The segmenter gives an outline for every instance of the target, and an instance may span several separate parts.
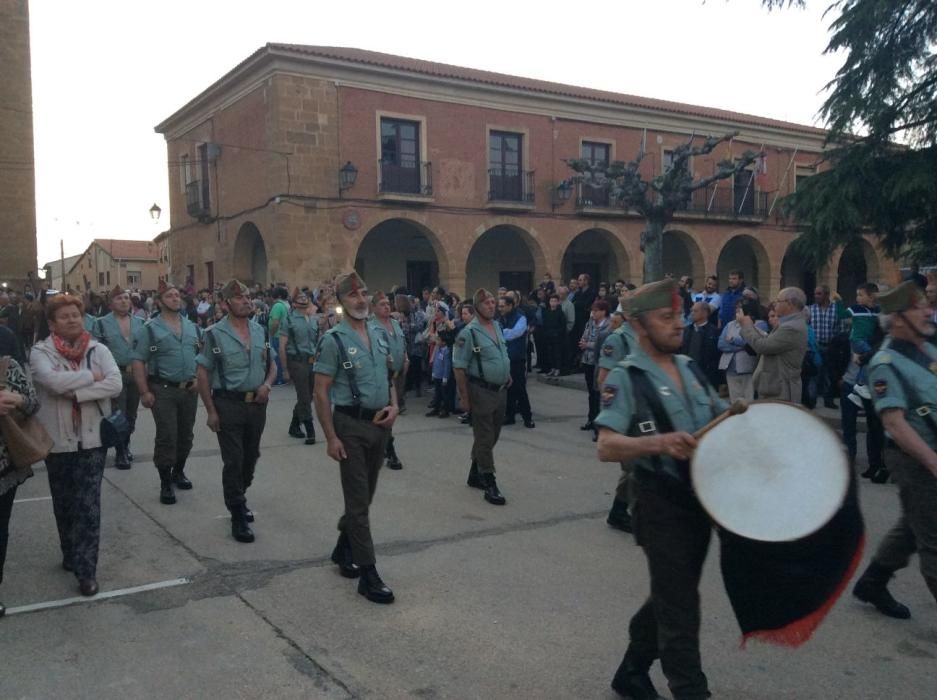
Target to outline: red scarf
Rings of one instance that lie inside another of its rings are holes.
[[[52,332],[51,336],[55,348],[59,354],[70,362],[73,369],[79,367],[85,355],[92,335],[87,331],[83,331],[81,335],[76,341],[70,342]]]

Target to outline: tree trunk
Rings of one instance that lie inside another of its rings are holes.
[[[643,284],[663,279],[664,275],[662,253],[662,241],[664,222],[654,217],[648,217],[646,221],[647,228],[641,235],[641,245],[644,255]]]

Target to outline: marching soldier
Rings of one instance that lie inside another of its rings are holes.
[[[372,298],[372,308],[374,316],[372,323],[386,334],[390,349],[390,354],[388,358],[388,366],[389,378],[395,389],[398,399],[403,395],[409,362],[406,353],[406,340],[402,328],[397,320],[391,317],[391,300],[383,291],[377,291]],[[403,466],[395,450],[395,439],[392,433],[388,436],[385,467],[394,470],[400,470]]]
[[[898,484],[902,513],[896,525],[886,534],[871,562],[854,587],[853,595],[862,601],[870,603],[887,616],[906,620],[911,616],[909,609],[893,598],[887,589],[887,583],[895,572],[908,566],[911,553],[919,553],[921,572],[931,593],[937,600],[937,347],[933,344],[935,330],[922,290],[912,281],[908,281],[877,297],[881,310],[880,321],[889,336],[870,362],[870,385],[875,409],[880,416],[885,429],[908,458],[891,469]]]
[[[198,389],[208,415],[207,425],[217,436],[223,463],[222,479],[225,504],[231,514],[232,535],[238,542],[253,542],[255,537],[249,523],[254,521],[254,515],[247,506],[245,494],[252,482],[260,452],[260,441],[265,426],[267,402],[276,374],[276,366],[272,359],[265,329],[249,318],[252,310],[248,288],[237,280],[231,280],[222,288],[221,297],[228,311],[227,316],[205,331],[205,343],[196,360],[198,365]]]
[[[646,553],[650,575],[650,597],[629,622],[630,645],[612,681],[612,688],[623,696],[635,698],[659,698],[647,673],[658,657],[674,698],[709,698],[707,679],[701,668],[699,645],[700,608],[698,586],[711,535],[711,521],[698,501],[689,482],[688,460],[697,445],[692,433],[702,427],[724,409],[724,402],[708,391],[705,377],[689,358],[677,354],[682,344],[682,305],[674,280],[661,280],[636,289],[629,301],[629,314],[641,352],[633,352],[607,375],[602,391],[602,410],[595,422],[599,428],[598,455],[603,462],[634,462],[633,485],[636,499],[633,513],[635,537]]]
[[[341,575],[350,578],[359,577],[358,592],[372,602],[387,604],[394,602],[394,594],[384,583],[376,570],[374,549],[369,519],[369,508],[374,496],[390,430],[399,412],[395,389],[388,379],[389,342],[384,332],[368,322],[369,306],[366,284],[355,271],[337,276],[335,292],[344,311],[341,322],[325,334],[320,342],[315,367],[315,399],[318,418],[328,441],[327,455],[339,462],[345,510],[338,524],[340,534],[332,555]]]
[[[496,482],[493,449],[498,440],[506,409],[506,389],[511,385],[510,364],[506,344],[499,325],[494,322],[497,301],[493,294],[486,289],[478,289],[472,297],[476,315],[460,332],[456,339],[453,355],[453,365],[463,409],[470,414],[473,434],[472,460],[467,485],[484,490],[484,499],[493,505],[504,505],[506,500],[499,490]]]
[[[193,443],[193,429],[197,410],[196,357],[200,348],[201,333],[197,326],[182,315],[183,301],[178,288],[161,280],[156,296],[161,312],[141,326],[134,334],[133,365],[133,379],[143,405],[152,411],[156,429],[153,461],[160,477],[160,502],[167,505],[176,503],[175,488],[190,490],[194,486],[183,471]]]
[[[110,293],[110,313],[93,321],[92,332],[96,339],[109,348],[121,373],[122,381],[122,390],[116,401],[116,405],[127,417],[130,428],[130,436],[134,431],[140,397],[137,386],[133,380],[132,365],[132,355],[134,339],[143,322],[130,314],[131,303],[129,293],[117,285]],[[115,447],[115,467],[122,470],[130,469],[133,456],[130,450],[128,437],[127,443]]]
[[[319,314],[311,313],[315,308],[310,302],[308,295],[298,289],[294,290],[292,308],[279,325],[279,351],[281,367],[285,368],[283,376],[286,381],[292,379],[297,396],[288,433],[292,437],[305,438],[305,444],[314,445],[316,441],[312,409],[312,396],[314,379],[313,366],[319,335]],[[300,426],[306,429],[305,436]]]
[[[616,331],[608,335],[599,355],[596,384],[600,391],[604,384],[608,373],[631,353],[640,350],[634,330],[627,319],[627,299],[622,298],[622,309],[626,319]],[[607,525],[628,533],[632,532],[631,519],[629,512],[629,486],[631,471],[631,464],[622,463],[622,469],[616,489],[616,494],[607,517]]]

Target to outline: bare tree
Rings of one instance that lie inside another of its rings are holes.
[[[692,157],[710,154],[718,145],[732,141],[736,132],[720,137],[707,137],[701,145],[693,145],[694,138],[673,149],[671,166],[650,180],[645,180],[640,173],[641,164],[647,153],[643,146],[633,161],[617,161],[593,165],[590,161],[581,159],[564,161],[577,174],[569,180],[607,191],[611,201],[616,201],[627,210],[635,211],[646,219],[646,228],[641,237],[641,249],[644,254],[643,282],[647,283],[663,278],[662,242],[664,229],[672,219],[675,212],[687,207],[695,191],[706,188],[717,181],[732,177],[759,159],[758,152],[748,150],[737,159],[725,159],[718,162],[712,175],[694,181],[689,162]]]

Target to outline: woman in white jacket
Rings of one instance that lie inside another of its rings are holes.
[[[100,531],[100,496],[106,450],[101,446],[100,425],[102,417],[111,414],[111,399],[120,393],[122,386],[120,372],[108,348],[94,340],[84,328],[83,304],[79,297],[60,293],[46,303],[46,312],[51,332],[49,337],[33,346],[30,356],[30,364],[40,403],[38,418],[55,442],[46,461],[48,478],[63,557],[62,567],[76,575],[82,595],[91,596],[98,592],[96,572]]]

